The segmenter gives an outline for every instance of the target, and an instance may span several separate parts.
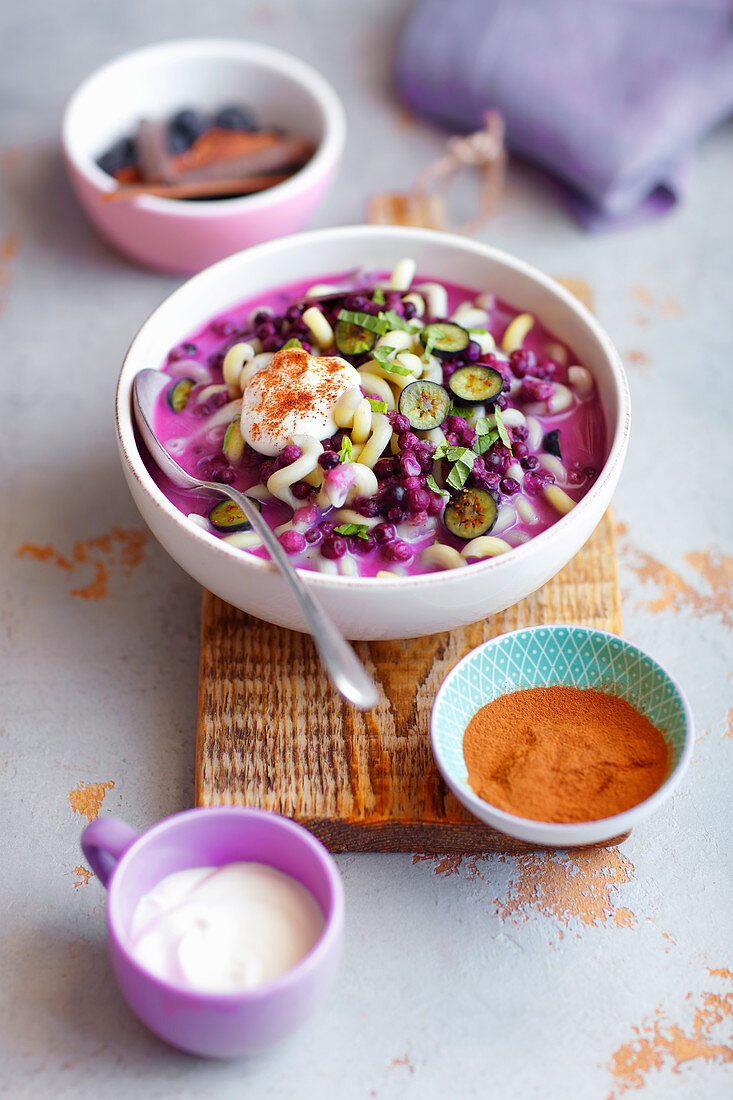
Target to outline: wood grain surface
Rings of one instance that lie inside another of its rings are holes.
[[[414,640],[355,643],[356,649],[382,689],[379,706],[368,715],[355,711],[331,688],[309,636],[276,627],[246,615],[205,591],[203,595],[196,777],[196,805],[243,805],[260,807],[290,816],[313,831],[332,851],[523,851],[529,846],[498,833],[470,815],[445,786],[433,762],[429,740],[429,715],[434,696],[449,669],[468,651],[486,639],[523,626],[550,623],[577,623],[621,633],[621,616],[612,519],[608,512],[586,545],[563,571],[537,592],[499,615],[466,627]]]

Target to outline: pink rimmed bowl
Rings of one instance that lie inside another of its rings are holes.
[[[235,39],[193,39],[152,45],[123,56],[92,73],[71,97],[62,120],[62,144],[70,182],[91,223],[119,250],[139,263],[168,273],[191,274],[239,250],[300,230],[317,206],[341,158],[346,132],[344,108],[331,85],[309,65],[281,50]],[[134,134],[141,119],[166,120],[187,105],[206,112],[232,103],[251,105],[264,124],[304,134],[318,146],[312,159],[287,181],[259,193],[232,199],[185,201],[149,196],[114,203],[105,199],[118,185],[95,162],[117,139]]]
[[[589,538],[608,506],[620,475],[628,443],[630,423],[629,391],[620,358],[602,327],[579,301],[556,282],[524,262],[494,248],[458,236],[412,228],[357,226],[312,231],[234,255],[196,276],[176,291],[148,318],[131,345],[121,371],[117,393],[117,435],[124,473],[136,504],[155,536],[185,571],[224,600],[264,620],[301,631],[306,625],[284,581],[272,564],[229,545],[195,525],[168,500],[146,469],[135,435],[131,402],[133,380],[139,369],[160,367],[170,349],[210,318],[254,294],[290,282],[353,269],[358,265],[389,270],[403,257],[413,257],[419,274],[491,291],[514,306],[534,313],[549,331],[568,344],[594,375],[606,419],[608,457],[595,483],[575,508],[550,528],[505,555],[452,570],[411,577],[389,578],[352,578],[304,571],[300,574],[348,638],[356,639],[406,638],[429,634],[474,622],[509,607],[543,585],[563,567]]]
[[[342,951],[344,916],[343,884],[333,857],[312,834],[289,819],[262,810],[234,807],[187,810],[165,819],[141,835],[115,817],[99,817],[83,830],[81,846],[88,863],[108,892],[107,913],[110,957],[119,987],[130,1008],[152,1032],[175,1047],[200,1056],[230,1058],[256,1053],[286,1038],[302,1024],[323,1001],[335,978]],[[140,965],[131,952],[130,926],[139,899],[169,874],[195,867],[219,866],[238,861],[253,861],[269,865],[299,881],[313,896],[324,914],[325,926],[315,946],[296,966],[274,980],[243,992],[216,994],[193,991],[158,978]]]

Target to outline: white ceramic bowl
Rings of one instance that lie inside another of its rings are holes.
[[[224,600],[267,621],[298,630],[306,626],[278,571],[268,562],[233,548],[190,522],[160,491],[142,461],[133,429],[131,394],[134,376],[143,368],[159,368],[171,348],[211,317],[254,293],[298,279],[314,279],[361,265],[388,270],[402,257],[414,257],[419,273],[494,292],[514,306],[533,312],[549,331],[568,343],[594,374],[607,421],[608,458],[593,487],[572,511],[534,539],[506,554],[454,570],[403,578],[351,578],[304,571],[301,575],[348,638],[377,639],[421,636],[473,622],[505,609],[543,585],[568,562],[590,536],[608,506],[620,474],[628,442],[630,415],[628,387],[618,355],[598,322],[567,290],[529,265],[495,249],[460,237],[422,229],[360,226],[320,230],[261,246],[228,258],[185,283],[150,316],[134,340],[123,365],[117,390],[117,432],[124,472],[138,508],[154,534],[185,571]]]
[[[101,233],[123,253],[148,266],[168,272],[191,274],[243,248],[302,229],[321,197],[341,157],[345,138],[345,113],[336,93],[321,75],[304,62],[280,50],[235,39],[188,39],[150,46],[121,57],[91,74],[72,96],[63,118],[62,141],[69,179],[86,214]],[[264,124],[298,132],[312,139],[318,149],[307,165],[283,183],[256,194],[235,198],[192,202],[145,196],[122,202],[104,201],[117,185],[95,162],[117,139],[134,134],[141,119],[165,120],[186,106],[209,112],[231,103],[251,105]]]
[[[689,704],[678,682],[649,655],[629,641],[605,631],[575,625],[552,625],[525,628],[498,636],[470,651],[447,675],[436,696],[431,713],[431,746],[438,769],[455,796],[477,817],[501,832],[534,844],[550,847],[575,846],[606,842],[637,826],[671,796],[689,766],[694,742],[694,724]],[[555,685],[613,693],[644,714],[663,732],[670,751],[671,771],[664,783],[644,801],[623,812],[604,819],[571,823],[542,822],[512,814],[488,803],[471,789],[462,748],[466,726],[482,706],[509,692]]]

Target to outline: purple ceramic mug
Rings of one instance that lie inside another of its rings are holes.
[[[194,1054],[216,1057],[234,1057],[258,1052],[289,1035],[315,1010],[331,987],[339,963],[343,939],[344,895],[340,874],[330,853],[312,834],[289,819],[265,811],[234,807],[188,810],[169,817],[141,835],[116,818],[97,818],[83,831],[81,843],[85,858],[109,893],[107,909],[110,953],[117,981],[128,1004],[151,1031],[174,1046]],[[129,932],[134,911],[141,897],[170,873],[203,866],[218,866],[237,861],[260,861],[294,878],[311,892],[326,917],[323,931],[315,946],[293,969],[265,984],[243,992],[216,994],[187,990],[154,976],[142,967],[131,954]]]

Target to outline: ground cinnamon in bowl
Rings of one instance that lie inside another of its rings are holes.
[[[532,688],[504,695],[482,707],[469,722],[464,735],[463,748],[470,788],[491,805],[520,817],[544,822],[573,823],[603,819],[622,812],[642,802],[661,786],[671,770],[671,752],[662,732],[625,700],[605,692],[562,686]]]

